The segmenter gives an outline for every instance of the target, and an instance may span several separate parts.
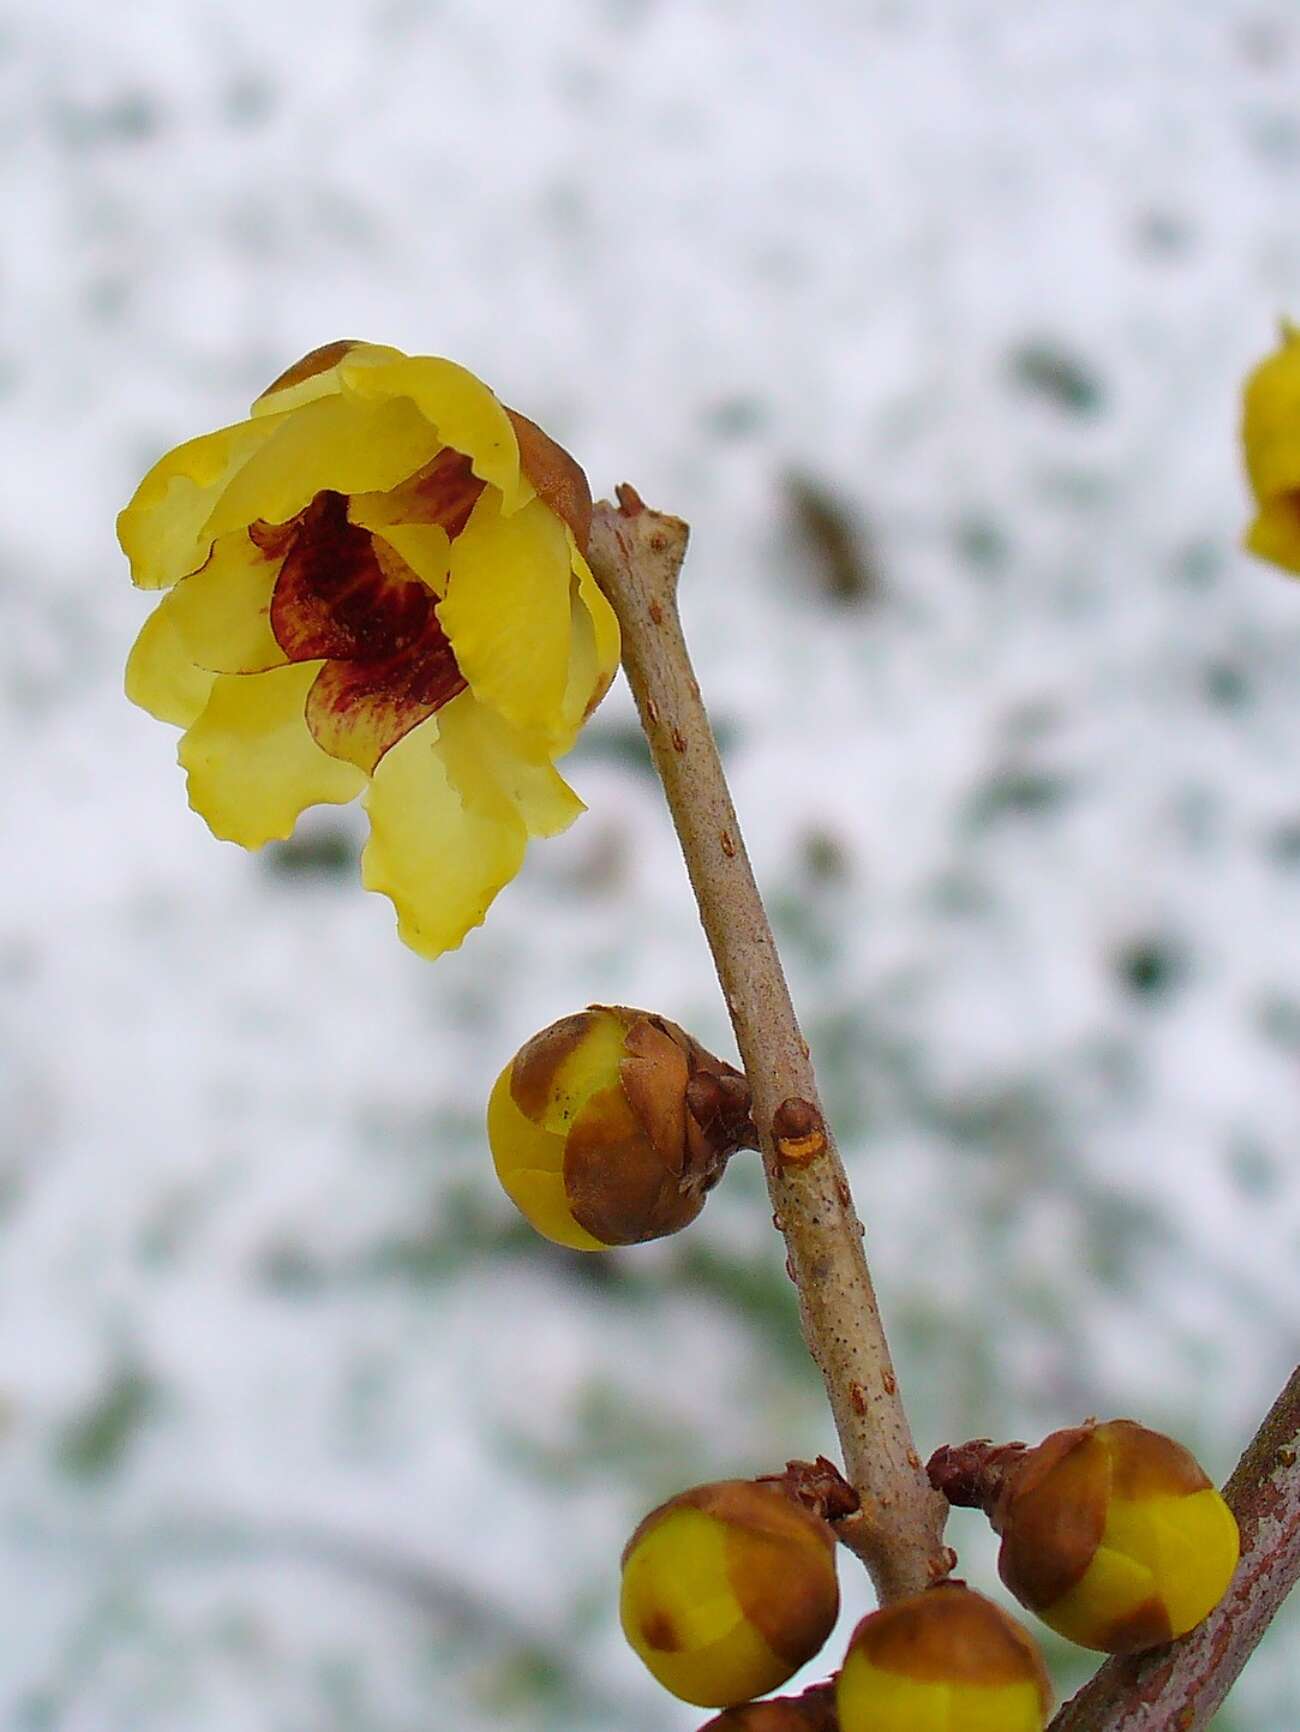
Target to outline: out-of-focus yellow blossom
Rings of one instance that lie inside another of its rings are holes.
[[[855,1629],[837,1684],[837,1707],[840,1732],[1042,1732],[1051,1706],[1050,1684],[1040,1652],[1028,1633],[990,1601],[959,1583],[945,1583],[870,1614]]]
[[[1242,435],[1247,474],[1258,508],[1244,540],[1249,550],[1293,573],[1300,574],[1300,328],[1284,322],[1278,349],[1254,369],[1245,384]]]
[[[362,860],[363,883],[393,899],[404,941],[430,958],[458,944],[520,867],[528,838],[561,832],[584,807],[554,768],[613,679],[619,652],[618,625],[584,558],[592,504],[584,474],[568,454],[453,362],[353,341],[316,349],[284,374],[254,403],[250,419],[178,446],[153,466],[117,523],[137,586],[168,591],[141,631],[127,666],[127,695],[155,715],[184,729],[179,751],[192,804],[217,836],[254,848],[289,835],[305,807],[365,797],[371,832]]]

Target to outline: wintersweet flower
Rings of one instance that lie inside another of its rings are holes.
[[[1300,573],[1300,329],[1284,321],[1279,348],[1256,367],[1245,383],[1242,436],[1248,478],[1258,509],[1245,537],[1247,549],[1293,573]]]
[[[127,664],[127,695],[154,715],[185,729],[179,749],[191,803],[217,836],[253,848],[289,835],[304,808],[364,797],[371,830],[362,860],[363,884],[392,898],[403,940],[427,957],[457,946],[520,867],[529,837],[558,834],[585,808],[554,767],[609,686],[619,657],[619,627],[584,558],[592,508],[586,478],[573,458],[464,369],[442,358],[409,357],[390,347],[343,341],[312,351],[256,400],[249,419],[180,445],[153,466],[117,523],[137,586],[168,591],[141,631]]]

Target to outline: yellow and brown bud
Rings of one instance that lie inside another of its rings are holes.
[[[499,1181],[521,1212],[543,1236],[572,1249],[595,1250],[643,1242],[680,1231],[695,1218],[733,1151],[755,1144],[748,1083],[738,1071],[713,1056],[668,1019],[626,1007],[595,1006],[556,1022],[528,1041],[501,1073],[490,1097],[487,1118],[489,1140]]]
[[[834,1539],[828,1526],[769,1482],[727,1481],[694,1488],[657,1508],[640,1524],[624,1552],[620,1614],[625,1636],[656,1679],[675,1696],[702,1707],[735,1707],[779,1687],[820,1650],[834,1626],[839,1606]],[[785,1732],[779,1720],[761,1732]]]
[[[1103,1424],[1092,1422],[1052,1434],[1040,1446],[1009,1459],[989,1515],[1002,1540],[998,1571],[1011,1592],[1055,1631],[1085,1647],[1112,1653],[1139,1652],[1180,1636],[1202,1621],[1226,1591],[1240,1555],[1236,1519],[1192,1455],[1174,1440],[1123,1418]]]
[[[836,1688],[840,1732],[1042,1732],[1051,1706],[1051,1690],[1041,1654],[1028,1632],[990,1601],[960,1583],[949,1582],[885,1607],[864,1619],[854,1632]]]
[[[939,1451],[930,1463],[930,1480],[954,1502],[984,1508],[1002,1539],[998,1570],[1009,1589],[1053,1629],[1083,1646],[1111,1653],[1141,1652],[1187,1632],[1204,1618],[1224,1594],[1236,1567],[1240,1542],[1235,1518],[1197,1462],[1183,1446],[1128,1419],[1100,1424],[1094,1421],[1053,1433],[1036,1449],[979,1442]]]
[[[834,1685],[817,1685],[797,1697],[786,1697],[745,1704],[725,1711],[701,1728],[699,1732],[838,1732],[838,1721],[835,1709]]]

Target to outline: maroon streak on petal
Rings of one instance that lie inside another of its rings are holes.
[[[249,527],[250,538],[265,555],[284,558],[271,598],[270,623],[277,642],[291,662],[324,660],[306,700],[305,719],[321,749],[372,774],[386,750],[467,687],[439,618],[435,592],[405,566],[392,546],[348,519],[349,498],[333,490],[321,490],[297,517],[281,525],[259,522]],[[440,524],[451,537],[462,530],[483,488],[462,455],[444,447],[434,460],[385,495],[390,522]]]
[[[373,661],[391,659],[422,640],[435,618],[433,592],[413,574],[409,580],[386,574],[377,559],[369,532],[348,522],[346,496],[323,490],[299,516],[293,544],[286,556],[272,595],[269,618],[276,640],[291,661],[331,658]]]
[[[278,558],[283,556],[293,544],[298,534],[299,523],[296,517],[284,523],[271,523],[264,519],[257,519],[246,528],[250,541],[269,558]]]
[[[439,524],[452,540],[462,532],[485,484],[474,475],[469,457],[445,446],[430,462],[387,492],[392,522]]]
[[[354,763],[371,775],[385,751],[467,687],[450,645],[434,614],[424,641],[386,660],[356,661],[330,661],[321,669],[308,694],[305,716],[317,744],[332,756]]]

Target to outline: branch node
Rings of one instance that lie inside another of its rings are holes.
[[[931,1485],[954,1506],[979,1509],[992,1516],[1009,1473],[1026,1454],[1026,1445],[1018,1441],[998,1446],[988,1439],[975,1439],[961,1445],[940,1447],[931,1457],[926,1469]]]
[[[823,1153],[827,1145],[826,1129],[821,1113],[813,1103],[798,1097],[789,1097],[778,1106],[772,1120],[772,1131],[778,1157],[783,1164],[801,1166]]]
[[[838,1468],[827,1457],[819,1455],[815,1462],[796,1459],[788,1461],[783,1473],[760,1476],[760,1482],[778,1485],[796,1503],[818,1515],[833,1526],[838,1522],[861,1513],[861,1500],[859,1494],[848,1482]]]

